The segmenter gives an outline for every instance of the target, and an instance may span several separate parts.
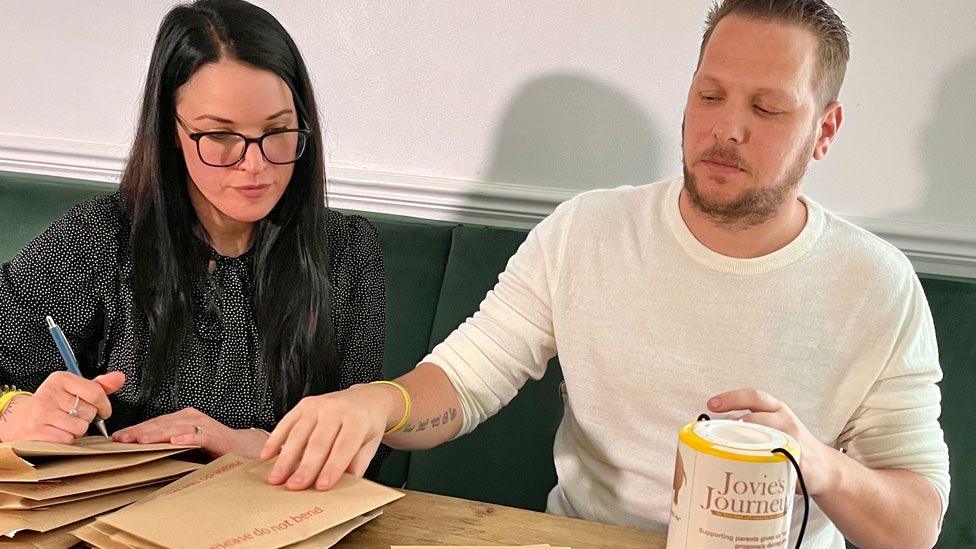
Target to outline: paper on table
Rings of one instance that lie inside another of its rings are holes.
[[[73,532],[76,537],[100,549],[157,549],[161,547],[104,523],[96,521]],[[335,545],[347,535],[364,524],[382,514],[382,510],[375,510],[329,529],[306,540],[285,547],[289,549],[326,549]]]
[[[325,549],[334,546],[345,537],[356,529],[382,514],[382,510],[379,509],[362,515],[328,529],[303,541],[287,546],[288,549]]]
[[[139,486],[153,483],[187,473],[199,468],[199,464],[171,459],[162,459],[156,461],[119,470],[114,470],[66,478],[62,480],[36,483],[0,483],[0,509],[23,509],[66,502],[70,498],[83,499],[121,488]]]
[[[117,540],[112,537],[112,533],[116,534],[120,531],[99,521],[95,521],[70,532],[73,536],[85,542],[94,547],[101,549],[137,549],[137,546],[129,545]],[[153,545],[144,546],[153,549],[157,547]]]
[[[25,532],[20,533],[14,539],[4,538],[0,542],[0,547],[7,549],[67,549],[75,546],[78,541],[71,532],[94,520],[89,518],[78,522],[63,526],[45,533]]]
[[[91,493],[77,494],[69,496],[42,501],[24,500],[16,507],[11,504],[0,509],[0,510],[17,511],[34,511],[80,501],[142,487],[156,487],[165,482],[165,479],[147,482],[137,486],[118,487]]]
[[[13,538],[17,532],[28,530],[38,532],[46,532],[126,505],[151,492],[154,488],[148,487],[110,494],[44,509],[24,511],[0,511],[0,534]]]
[[[36,466],[20,470],[0,470],[0,482],[34,482],[58,479],[125,468],[161,459],[186,450],[187,448],[160,450],[145,452],[99,455],[52,459]]]
[[[214,481],[201,480],[198,484],[168,495],[158,495],[153,499],[103,517],[100,521],[153,543],[164,546],[228,546],[244,542],[256,542],[250,546],[281,547],[302,541],[397,499],[404,494],[375,483],[346,475],[329,491],[290,491],[283,487],[267,485],[265,478],[272,463],[238,458],[220,465],[226,470]],[[189,477],[200,477],[202,468]],[[230,469],[238,461],[242,462]]]
[[[0,444],[0,470],[22,470],[35,467],[27,458],[41,458],[87,456],[149,452],[164,450],[187,449],[196,447],[157,443],[151,444],[120,443],[98,436],[78,437],[73,444],[61,444],[48,442],[30,441],[24,441]]]

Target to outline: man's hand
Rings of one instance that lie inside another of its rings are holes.
[[[744,421],[759,424],[779,430],[792,436],[799,444],[801,449],[798,463],[810,496],[819,495],[830,491],[836,482],[837,473],[833,468],[834,460],[830,460],[831,454],[837,452],[815,438],[786,404],[765,392],[754,389],[739,389],[717,395],[709,399],[707,405],[712,412],[719,413],[735,411],[749,411],[750,413],[742,417]]]

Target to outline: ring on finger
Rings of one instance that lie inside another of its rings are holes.
[[[67,412],[68,415],[73,416],[73,417],[78,415],[78,408],[80,401],[80,397],[77,395],[75,395],[75,401],[73,407],[69,410]]]

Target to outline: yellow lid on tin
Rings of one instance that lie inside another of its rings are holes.
[[[702,453],[736,461],[759,462],[771,462],[786,461],[786,457],[779,453],[770,453],[773,449],[782,448],[790,452],[797,461],[801,458],[799,445],[793,437],[781,431],[762,425],[736,420],[715,419],[714,420],[697,421],[683,427],[679,433],[679,440],[697,451]]]

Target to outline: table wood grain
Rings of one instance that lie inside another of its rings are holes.
[[[517,545],[548,544],[576,549],[665,549],[666,538],[664,534],[642,531],[630,528],[556,516],[532,511],[420,492],[402,490],[406,495],[388,506],[380,516],[353,532],[337,545],[336,549],[388,549],[392,545]]]

